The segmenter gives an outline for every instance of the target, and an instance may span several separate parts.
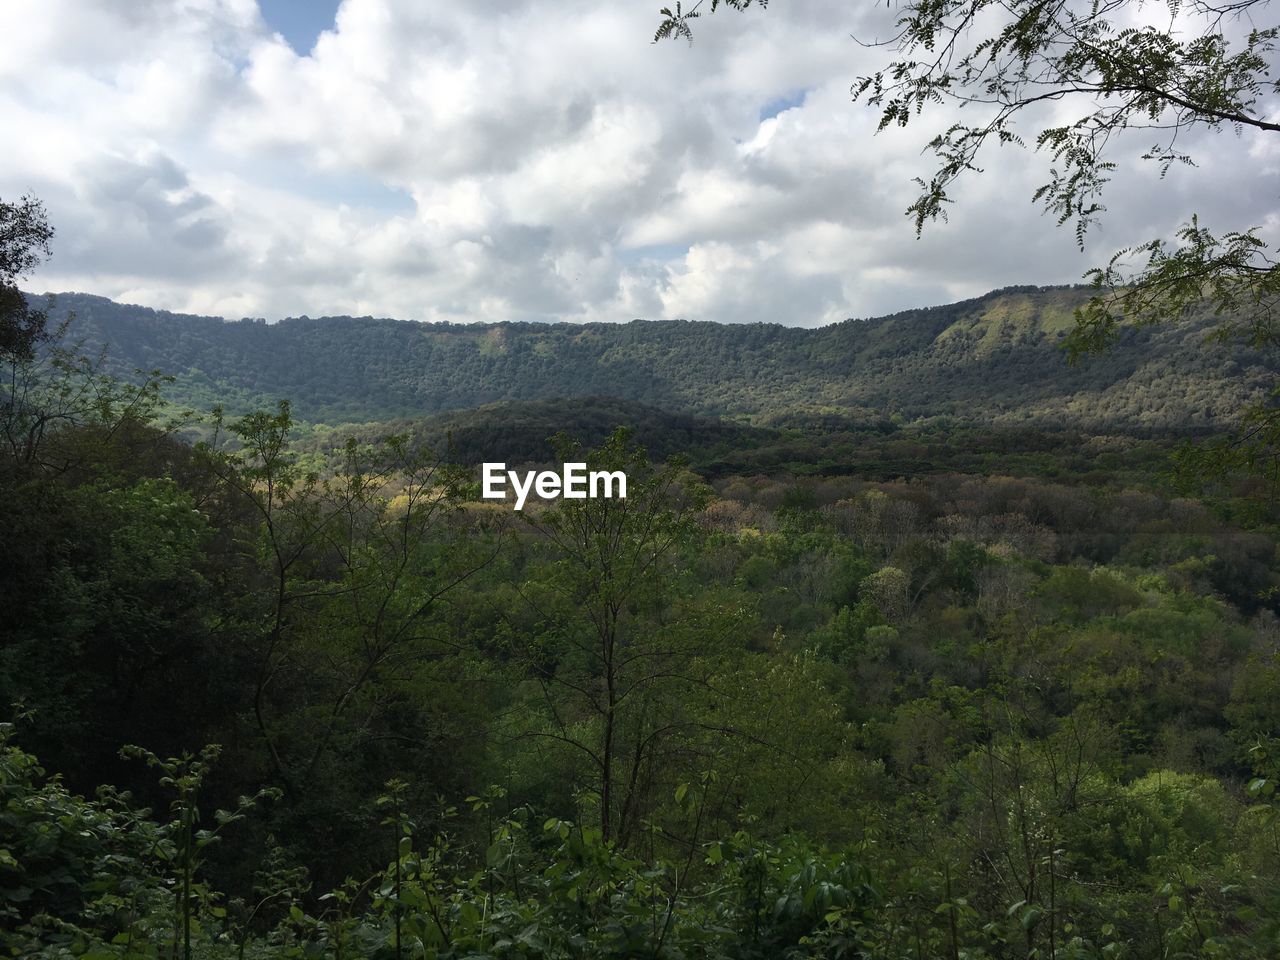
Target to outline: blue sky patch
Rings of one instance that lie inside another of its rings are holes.
[[[372,211],[386,215],[410,215],[415,211],[416,205],[411,195],[405,190],[390,186],[373,176],[354,171],[342,172],[319,170],[277,160],[261,161],[253,166],[252,177],[264,186],[310,199],[329,206],[344,204],[352,208]]]
[[[319,172],[314,172],[292,183],[294,192],[313,197],[315,200],[342,203],[352,207],[396,215],[412,214],[416,207],[414,201],[407,192],[387,185],[373,177],[357,173],[335,174]]]
[[[801,90],[782,96],[770,101],[761,108],[759,114],[759,121],[762,122],[776,116],[785,111],[803,105],[807,92],[806,90]]]
[[[309,55],[321,33],[333,27],[337,10],[342,0],[259,0],[262,15],[272,29],[280,33],[296,52],[302,56]]]
[[[630,265],[646,261],[668,261],[682,259],[688,252],[690,246],[683,244],[657,244],[636,247],[622,248],[617,251],[618,260],[622,263]]]

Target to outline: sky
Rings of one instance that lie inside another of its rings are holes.
[[[1212,230],[1263,224],[1269,239],[1280,219],[1279,152],[1262,134],[1229,132],[1183,142],[1200,164],[1167,175],[1135,159],[1150,143],[1139,139],[1119,152],[1105,223],[1083,250],[1030,200],[1048,165],[1029,150],[1003,149],[986,157],[983,175],[968,179],[945,223],[929,225],[919,240],[905,211],[915,196],[912,178],[932,172],[922,146],[948,117],[877,135],[875,111],[850,99],[850,85],[882,57],[855,41],[887,34],[891,8],[829,0],[778,0],[766,10],[721,13],[698,20],[695,42],[651,43],[662,0],[58,0],[6,0],[0,7],[0,122],[7,133],[0,157],[0,200],[37,195],[57,230],[52,259],[26,282],[28,291],[82,291],[162,309],[239,318],[347,314],[438,321],[620,321],[675,318],[810,326],[964,299],[1001,286],[1074,282],[1122,246],[1170,233],[1194,210]]]

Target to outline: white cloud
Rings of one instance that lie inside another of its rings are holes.
[[[1044,163],[1014,148],[987,158],[987,174],[967,182],[947,224],[934,225],[917,241],[904,213],[915,175],[928,175],[925,126],[875,136],[875,113],[850,101],[849,86],[873,65],[849,34],[883,32],[887,11],[809,0],[701,20],[696,44],[650,44],[657,6],[578,0],[475,0],[467,4],[425,4],[412,0],[345,0],[310,56],[300,56],[265,22],[254,0],[10,0],[1,7],[0,122],[12,135],[0,157],[0,198],[31,190],[45,200],[58,231],[54,259],[34,280],[40,288],[85,290],[165,308],[239,316],[350,313],[450,320],[686,318],[809,325],[932,303],[1012,283],[1071,281],[1118,246],[1171,230],[1193,208],[1219,229],[1278,220],[1275,151],[1258,136],[1238,143],[1228,134],[1194,144],[1203,165],[1156,183],[1153,169],[1118,170],[1109,219],[1085,255],[1029,202]],[[779,101],[795,105],[761,121],[762,110]]]

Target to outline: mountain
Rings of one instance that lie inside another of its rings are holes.
[[[302,421],[335,424],[413,417],[501,402],[608,396],[638,401],[670,411],[746,418],[759,424],[794,414],[908,418],[950,416],[966,422],[1142,430],[1197,429],[1219,424],[1264,395],[1274,377],[1274,362],[1242,348],[1205,340],[1212,320],[1198,317],[1175,327],[1128,328],[1112,351],[1070,367],[1060,347],[1085,288],[1008,288],[960,303],[804,330],[781,325],[639,320],[623,324],[432,324],[363,317],[293,318],[274,323],[172,314],[82,294],[57,294],[51,315],[75,314],[70,335],[91,350],[107,348],[109,368],[123,375],[154,368],[177,377],[168,394],[179,405],[203,408],[218,402],[234,413],[289,398]]]

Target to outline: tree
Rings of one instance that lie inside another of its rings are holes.
[[[77,345],[61,344],[70,323],[70,316],[52,331],[47,328],[47,309],[32,310],[17,283],[50,254],[49,243],[54,233],[40,200],[27,195],[17,203],[0,203],[0,480],[13,484],[37,474],[59,476],[84,466],[131,427],[148,426],[158,417],[160,384],[173,380],[155,371],[137,371],[136,383],[129,383],[105,373],[105,352],[94,359],[80,353]],[[72,443],[50,443],[58,433],[75,435]]]
[[[980,172],[979,157],[990,144],[1024,146],[1029,124],[1035,148],[1050,157],[1049,178],[1033,195],[1062,224],[1072,223],[1082,250],[1087,232],[1105,211],[1101,197],[1115,167],[1110,151],[1126,131],[1154,130],[1157,142],[1140,155],[1164,175],[1173,164],[1195,164],[1178,140],[1196,128],[1280,131],[1267,117],[1265,97],[1277,87],[1268,77],[1279,27],[1252,27],[1252,17],[1266,10],[1264,0],[1218,5],[1203,0],[1167,2],[1170,26],[1126,26],[1125,20],[1151,13],[1126,0],[1087,4],[961,0],[933,3],[908,0],[898,21],[899,33],[885,43],[900,57],[887,68],[857,80],[853,96],[881,110],[880,127],[903,126],[937,104],[978,111],[976,123],[954,122],[929,142],[938,166],[909,210],[919,233],[926,221],[944,217],[951,190],[966,174]],[[1205,302],[1257,344],[1274,342],[1272,305],[1280,280],[1255,227],[1214,236],[1191,213],[1173,243],[1160,237],[1120,252],[1090,274],[1099,294],[1081,314],[1071,345],[1076,352],[1105,346],[1125,318],[1145,323],[1179,319]],[[1034,108],[1049,101],[1079,105],[1073,121],[1051,122]],[[969,33],[980,20],[985,26],[976,38]]]
[[[674,11],[665,7],[659,10],[664,19],[660,24],[654,36],[654,42],[674,38],[682,38],[692,42],[692,29],[689,22],[699,17],[703,0],[697,0],[688,11],[684,11],[681,3],[677,2]],[[723,2],[727,6],[740,11],[750,6],[755,0],[711,0],[710,9],[714,13]],[[759,6],[767,8],[768,0],[758,0]]]
[[[529,518],[537,536],[534,575],[519,590],[537,625],[533,631],[512,630],[512,651],[533,692],[531,729],[519,732],[520,739],[540,740],[563,748],[585,766],[603,838],[627,846],[679,758],[688,761],[702,749],[690,739],[707,728],[689,709],[693,697],[707,693],[718,651],[737,628],[737,615],[699,590],[688,559],[696,537],[695,517],[708,493],[677,465],[652,467],[642,450],[630,445],[626,430],[616,431],[598,451],[586,452],[562,439],[559,451],[565,462],[587,462],[592,469],[621,470],[628,476],[626,498],[566,499]]]
[[[446,596],[491,561],[499,547],[485,542],[482,529],[453,521],[460,509],[454,472],[429,450],[411,445],[406,437],[391,436],[369,447],[350,439],[324,474],[305,461],[291,446],[294,423],[288,403],[282,402],[277,412],[256,411],[231,423],[232,448],[222,447],[220,411],[214,442],[204,448],[224,493],[247,513],[245,541],[256,570],[256,588],[246,600],[245,655],[254,665],[250,693],[252,720],[274,773],[292,807],[308,800],[331,765],[354,758],[368,765],[368,747],[382,734],[395,735],[393,718],[411,691],[428,684],[432,665],[450,656],[456,647],[440,634],[433,619]],[[429,730],[421,738],[403,738],[425,752]]]
[[[928,144],[937,164],[908,210],[918,234],[928,222],[945,217],[956,189],[967,176],[981,173],[980,159],[994,146],[1032,146],[1048,159],[1048,179],[1034,192],[1034,201],[1074,229],[1079,246],[1106,210],[1101,198],[1115,168],[1114,151],[1137,131],[1149,136],[1140,155],[1163,176],[1173,164],[1195,164],[1181,144],[1195,130],[1280,132],[1280,123],[1271,121],[1269,98],[1280,92],[1280,82],[1270,77],[1280,26],[1254,24],[1268,12],[1266,1],[1167,0],[1165,25],[1156,22],[1160,6],[1132,0],[998,0],[902,0],[893,36],[866,45],[889,50],[895,59],[886,67],[855,80],[852,97],[880,111],[879,130],[936,117],[943,126]],[[1174,238],[1157,237],[1124,249],[1089,274],[1097,294],[1077,314],[1077,326],[1067,343],[1073,357],[1105,347],[1116,336],[1121,322],[1159,323],[1209,311],[1218,318],[1221,337],[1241,337],[1256,346],[1276,346],[1280,272],[1257,227],[1239,224],[1214,233],[1191,211]],[[687,11],[666,9],[656,38],[692,36],[690,21],[699,15],[700,2]],[[1280,440],[1280,429],[1267,414],[1246,433],[1256,441]],[[1041,107],[1050,104],[1075,106],[1074,117],[1064,122]],[[750,2],[728,4],[740,10]]]
[[[25,195],[18,203],[0,202],[0,357],[6,360],[31,359],[36,344],[49,338],[46,328],[47,314],[43,311],[32,311],[18,285],[34,267],[50,255],[50,241],[54,234],[40,200]]]
[[[1158,141],[1140,155],[1164,173],[1175,163],[1195,163],[1178,145],[1179,137],[1197,128],[1280,132],[1280,124],[1268,119],[1266,96],[1280,91],[1280,83],[1269,78],[1279,26],[1256,27],[1253,22],[1269,5],[1263,0],[1218,4],[1203,0],[1167,0],[1170,27],[1156,25],[1153,8],[1128,0],[1089,3],[1031,0],[903,0],[894,36],[867,45],[890,50],[896,57],[887,67],[856,79],[852,97],[880,110],[879,128],[904,127],[939,108],[952,108],[949,124],[928,143],[938,166],[908,210],[919,234],[927,222],[944,217],[954,189],[966,175],[980,173],[979,158],[991,145],[1033,146],[1050,159],[1049,178],[1033,195],[1062,224],[1073,223],[1079,244],[1105,211],[1100,199],[1113,169],[1110,150],[1126,131],[1154,130]],[[1190,215],[1174,246],[1159,238],[1126,251],[1092,274],[1097,285],[1115,291],[1106,313],[1091,313],[1077,345],[1086,348],[1114,331],[1114,323],[1127,312],[1140,320],[1170,319],[1202,300],[1233,311],[1251,305],[1250,332],[1271,339],[1272,302],[1280,281],[1255,228],[1213,236]],[[692,35],[689,21],[699,15],[698,4],[686,12],[665,10],[657,38]],[[1079,111],[1071,122],[1052,122],[1033,108],[1048,102],[1078,103]],[[1145,254],[1148,262],[1135,273],[1124,270],[1127,254]],[[1136,17],[1150,20],[1141,26],[1126,25]],[[728,4],[738,10],[751,5],[748,1]],[[955,119],[976,113],[973,123]]]

